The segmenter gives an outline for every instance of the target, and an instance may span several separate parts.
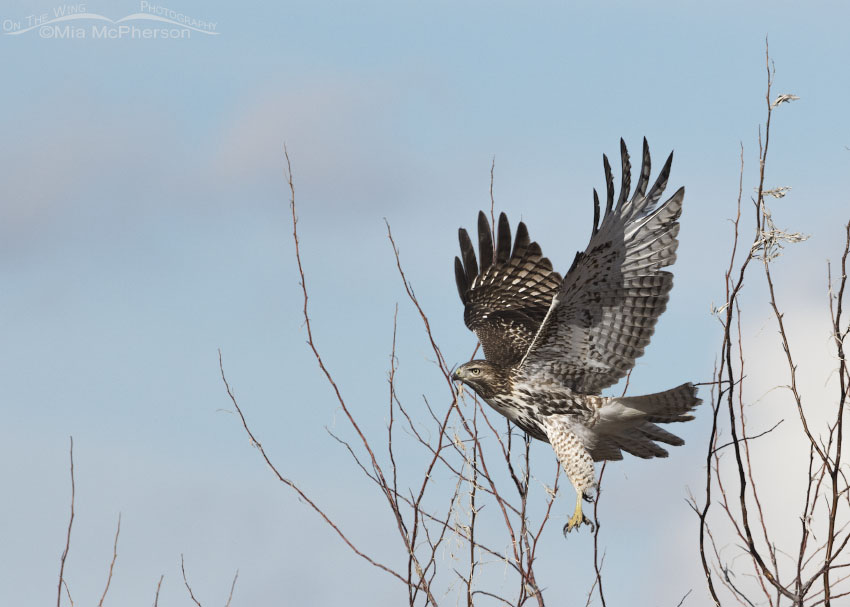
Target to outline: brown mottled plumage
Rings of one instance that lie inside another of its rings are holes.
[[[629,200],[631,166],[625,144],[621,139],[622,177],[620,193],[615,206],[613,177],[607,157],[603,157],[607,187],[606,208],[600,225],[599,195],[594,191],[594,221],[590,243],[584,252],[578,253],[564,279],[559,275],[520,221],[512,244],[508,218],[501,213],[495,240],[485,213],[478,216],[478,259],[467,231],[459,230],[461,258],[455,258],[455,273],[466,325],[479,337],[486,358],[461,365],[452,377],[472,387],[486,402],[533,437],[550,443],[578,493],[576,511],[565,529],[569,530],[586,521],[581,512],[581,497],[595,485],[593,461],[622,459],[623,450],[641,458],[666,457],[668,452],[656,443],[681,445],[684,441],[655,424],[692,420],[690,411],[701,402],[690,382],[664,392],[638,397],[602,397],[599,393],[625,376],[648,344],[659,316],[665,309],[673,282],[671,273],[661,269],[674,263],[684,187],[662,204],[658,203],[668,181],[672,153],[649,191],[650,155],[644,138],[642,164],[636,189]]]

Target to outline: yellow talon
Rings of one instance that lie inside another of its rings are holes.
[[[576,506],[575,512],[564,527],[564,535],[576,528],[585,523],[589,525],[593,528],[593,523],[582,513],[582,494],[580,491],[577,495]]]
[[[584,516],[582,512],[582,506],[581,495],[579,492],[577,495],[576,506],[575,511],[573,515],[569,520],[567,524],[567,532],[571,531],[578,526],[580,526],[584,521]]]

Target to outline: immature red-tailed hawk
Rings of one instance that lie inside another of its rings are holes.
[[[459,231],[462,259],[454,259],[458,291],[465,306],[464,321],[480,340],[486,358],[461,365],[452,376],[475,390],[488,404],[533,437],[550,443],[577,493],[576,511],[565,527],[566,532],[589,520],[582,515],[582,497],[595,486],[593,461],[622,459],[622,450],[642,458],[666,457],[668,453],[654,441],[681,446],[684,441],[655,424],[691,420],[690,412],[701,402],[691,382],[661,393],[635,397],[602,397],[599,393],[625,376],[648,344],[658,318],[665,309],[673,282],[672,274],[661,269],[674,263],[684,187],[661,205],[657,204],[666,186],[672,160],[672,153],[647,194],[650,165],[648,146],[644,138],[641,172],[634,194],[629,198],[631,168],[626,147],[621,139],[622,187],[615,207],[613,176],[607,157],[603,157],[608,197],[601,226],[599,197],[594,190],[594,220],[591,240],[584,253],[578,253],[565,279],[559,275],[520,221],[512,246],[507,216],[500,214],[496,239],[483,212],[478,217],[479,260],[465,229]]]

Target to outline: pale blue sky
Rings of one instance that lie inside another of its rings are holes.
[[[282,165],[284,142],[292,158],[317,344],[368,433],[382,437],[393,308],[399,302],[399,379],[410,407],[425,393],[444,398],[418,318],[404,297],[385,236],[384,216],[391,224],[408,273],[450,362],[461,362],[475,343],[463,324],[451,270],[458,226],[473,227],[478,209],[487,207],[490,163],[494,155],[496,204],[516,222],[521,216],[554,264],[564,271],[590,234],[592,187],[604,188],[601,155],[616,156],[621,136],[636,156],[646,135],[657,166],[675,148],[671,185],[687,188],[673,298],[632,380],[634,394],[710,378],[717,336],[709,305],[722,299],[722,275],[738,183],[739,143],[746,147],[745,193],[755,182],[757,126],[764,116],[764,37],[768,34],[777,70],[775,92],[801,96],[775,116],[768,183],[794,187],[774,208],[777,222],[813,236],[776,270],[796,285],[779,293],[801,304],[824,301],[825,259],[836,254],[848,210],[850,123],[846,3],[607,3],[605,8],[586,5],[495,3],[286,2],[261,7],[219,2],[168,2],[168,7],[217,24],[218,36],[193,35],[189,40],[47,40],[34,31],[18,36],[1,35],[0,277],[0,380],[3,386],[0,464],[5,489],[0,511],[0,604],[43,605],[53,600],[68,506],[67,436],[76,444],[77,512],[67,576],[77,603],[97,601],[104,585],[117,513],[124,519],[110,603],[128,607],[151,604],[158,577],[165,574],[161,604],[190,605],[178,575],[181,552],[203,603],[223,603],[234,570],[241,570],[234,605],[398,605],[405,589],[352,555],[306,506],[272,479],[231,414],[218,374],[217,347],[251,424],[284,473],[298,482],[383,561],[404,558],[383,503],[324,428],[349,434],[305,344]],[[679,430],[689,443],[663,462],[625,461],[609,469],[606,533],[609,605],[674,605],[698,577],[696,554],[686,548],[697,527],[684,501],[686,485],[699,488],[708,409]],[[564,542],[558,531],[573,502],[571,489],[556,502],[557,522],[543,548],[543,581],[554,604],[584,597],[591,581],[589,534]],[[86,2],[87,11],[117,19],[139,10],[134,1]],[[53,11],[53,3],[7,1],[0,20]],[[547,472],[552,462],[548,447],[537,443],[534,452]],[[671,539],[681,537],[681,553],[668,550]],[[701,586],[688,605],[703,604]]]

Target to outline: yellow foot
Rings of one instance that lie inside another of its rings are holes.
[[[592,531],[595,525],[582,513],[582,493],[577,494],[576,508],[574,513],[562,530],[565,535],[583,524],[589,524]]]

